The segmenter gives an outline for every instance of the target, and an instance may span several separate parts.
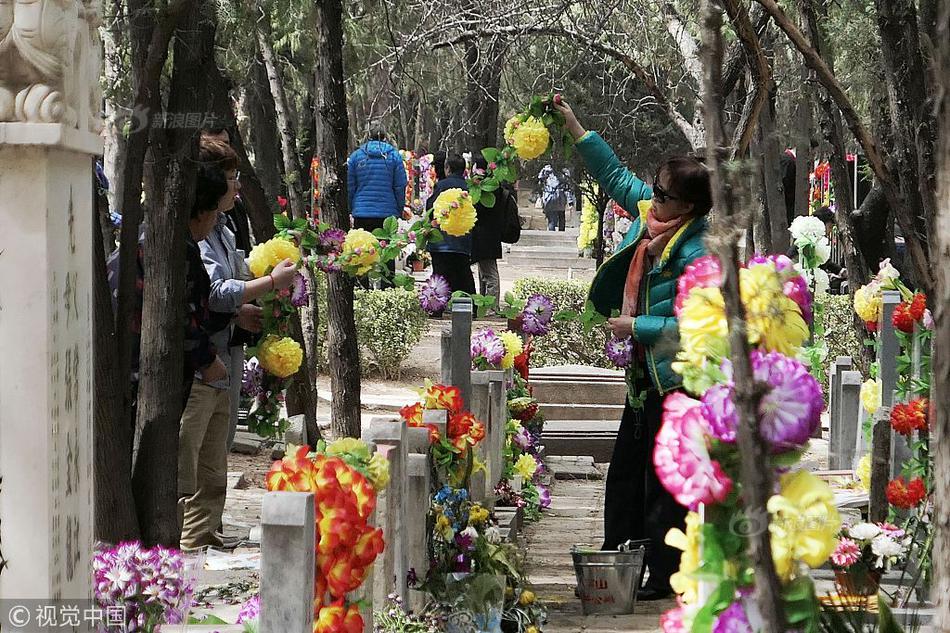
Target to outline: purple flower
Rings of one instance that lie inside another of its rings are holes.
[[[307,305],[309,296],[307,280],[305,276],[298,272],[294,278],[291,295],[291,302],[293,306],[298,308]]]
[[[554,305],[550,298],[541,294],[534,294],[529,297],[521,314],[522,330],[525,334],[536,335],[544,335],[549,332],[550,326],[554,311]]]
[[[505,347],[500,337],[491,329],[484,329],[473,335],[471,339],[471,355],[474,363],[479,364],[481,360],[491,366],[498,366],[505,354]]]
[[[720,613],[712,628],[712,633],[752,633],[752,629],[741,603],[737,601],[732,603],[727,609]]]
[[[798,448],[807,442],[820,422],[820,415],[824,405],[821,389],[818,383],[801,362],[776,352],[764,353],[755,349],[749,354],[755,380],[766,383],[769,389],[763,396],[759,404],[760,430],[763,437],[770,445],[774,454]],[[720,429],[717,436],[729,436],[729,430],[738,429],[738,415],[735,408],[716,402],[723,396],[719,393],[711,395],[708,404],[704,395],[704,413],[709,413],[710,426]],[[722,366],[730,381],[732,372],[731,363],[727,362]]]
[[[783,293],[794,301],[799,305],[802,315],[807,324],[811,324],[813,319],[812,302],[812,296],[809,290],[807,281],[800,275],[796,275],[783,283]]]
[[[446,279],[442,275],[432,274],[421,289],[419,297],[420,304],[424,311],[430,315],[440,313],[447,305],[451,295],[451,289]]]
[[[533,443],[531,435],[523,426],[512,438],[513,443],[519,447],[523,451],[529,449]]]
[[[261,605],[260,602],[260,595],[255,595],[242,604],[241,608],[237,617],[236,624],[242,624],[245,622],[254,620],[258,618],[260,614]]]
[[[539,503],[541,508],[544,509],[549,508],[551,504],[551,495],[549,487],[539,484],[537,486],[539,494]]]
[[[342,247],[346,237],[346,232],[341,229],[330,228],[318,234],[318,238],[320,249],[323,253],[338,253],[342,251]]]
[[[703,415],[708,422],[710,431],[713,437],[727,443],[735,443],[737,438],[737,415],[732,397],[732,390],[730,386],[720,384],[709,388],[702,396]]]
[[[781,273],[794,271],[794,264],[788,256],[781,254],[764,255],[758,254],[748,260],[747,267],[769,263],[773,263],[777,272]]]
[[[261,394],[264,371],[255,357],[245,361],[241,392],[243,396],[251,398],[256,398]]]
[[[609,360],[619,367],[627,367],[632,360],[633,351],[632,340],[631,336],[623,339],[611,338],[607,343],[605,349],[605,353]]]

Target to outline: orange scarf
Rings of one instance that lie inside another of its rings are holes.
[[[639,293],[641,282],[647,266],[647,257],[656,258],[663,250],[678,230],[692,218],[689,214],[676,217],[667,221],[658,220],[655,216],[652,206],[648,212],[646,222],[646,232],[641,239],[629,267],[624,288],[621,314],[625,316],[636,316],[639,309]]]

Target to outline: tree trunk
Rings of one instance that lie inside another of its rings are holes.
[[[250,144],[254,151],[254,164],[272,212],[276,210],[277,196],[283,193],[283,165],[277,128],[276,110],[273,97],[271,93],[263,60],[257,57],[252,63],[250,82],[246,87],[245,103],[250,122],[249,127]]]
[[[844,254],[849,277],[849,287],[852,297],[855,290],[870,280],[870,268],[860,253],[859,244],[855,238],[857,234],[850,193],[850,180],[846,163],[844,135],[836,105],[827,91],[819,91],[819,122],[825,137],[832,149],[830,158],[833,184],[837,193],[836,200],[838,207],[835,220],[841,250]],[[800,7],[807,36],[812,47],[825,63],[831,72],[834,73],[834,58],[833,53],[824,40],[818,26],[818,17],[812,0],[802,0]]]
[[[163,188],[148,192],[150,212],[144,248],[145,281],[143,303],[138,422],[143,431],[133,473],[132,485],[144,543],[176,546],[179,538],[177,519],[177,465],[179,425],[183,403],[180,390],[182,384],[185,287],[185,243],[189,213],[193,203],[197,163],[197,144],[201,130],[181,127],[155,131],[153,138],[161,142],[152,151],[159,161],[155,186]],[[208,81],[203,72],[213,60],[215,26],[213,10],[207,2],[193,2],[176,37],[168,113],[206,112],[208,107]]]
[[[932,437],[942,439],[935,442],[933,472],[934,526],[935,537],[932,560],[934,573],[933,594],[937,598],[934,619],[935,630],[950,631],[950,567],[947,563],[950,558],[950,442],[945,441],[950,435],[950,0],[941,0],[940,5],[936,38],[939,47],[936,53],[935,74],[942,79],[937,94],[942,96],[937,104],[940,119],[940,132],[937,159],[938,210],[933,233],[935,240],[932,251],[935,257],[936,289],[931,301],[935,319],[933,373],[931,391],[934,421]]]
[[[771,243],[768,252],[785,253],[789,250],[789,236],[787,220],[787,210],[785,202],[784,189],[780,159],[783,150],[779,142],[778,131],[775,126],[774,111],[774,93],[768,99],[759,116],[758,127],[759,137],[762,150],[761,157],[761,168],[763,179],[769,237]]]
[[[350,225],[346,184],[347,139],[349,134],[343,64],[343,13],[342,0],[323,0],[315,4],[316,58],[316,136],[320,162],[320,210],[322,219],[337,228],[347,229]],[[331,414],[334,437],[359,437],[361,432],[360,405],[360,365],[353,306],[353,279],[341,272],[328,274],[328,339],[332,400]]]
[[[811,87],[814,83],[811,77],[811,73],[806,64],[801,63],[800,72],[800,81],[796,103],[795,120],[796,118],[795,141],[796,152],[795,159],[795,216],[809,215],[810,205],[810,186],[809,177],[814,159],[812,145],[812,138],[814,126],[811,93]],[[804,17],[800,16],[800,24],[804,24]]]
[[[729,327],[729,337],[734,376],[736,404],[740,420],[738,434],[741,458],[741,483],[746,515],[752,520],[765,518],[765,522],[757,521],[758,525],[768,525],[766,503],[773,489],[770,470],[762,467],[767,461],[767,450],[758,428],[758,406],[763,393],[762,386],[754,380],[749,355],[744,308],[740,298],[737,238],[739,231],[727,231],[728,237],[712,249],[718,253],[723,272],[723,294]],[[726,154],[726,141],[722,115],[722,13],[710,0],[702,0],[701,14],[704,72],[702,89],[706,132],[707,164],[711,172],[713,203],[725,226],[736,224],[742,214],[742,202],[737,198],[742,189],[740,169],[724,169],[721,161]],[[749,535],[750,556],[754,568],[756,589],[755,595],[765,633],[782,633],[786,630],[784,611],[779,582],[772,557],[769,531],[764,528]]]
[[[94,268],[94,333],[94,396],[93,400],[95,477],[95,538],[106,543],[116,543],[139,538],[139,529],[131,487],[132,423],[126,404],[129,387],[128,376],[119,374],[119,368],[115,361],[116,341],[112,300],[106,272],[106,254],[101,241],[97,241],[93,264]],[[101,230],[98,214],[94,219],[96,229]]]

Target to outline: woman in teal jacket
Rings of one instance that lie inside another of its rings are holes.
[[[651,187],[627,170],[599,134],[585,131],[568,105],[559,100],[556,106],[562,112],[586,167],[608,194],[625,209],[640,211],[618,251],[599,268],[591,285],[590,298],[599,313],[609,317],[609,327],[617,338],[633,337],[635,358],[627,370],[628,395],[606,482],[604,549],[614,549],[629,539],[649,539],[652,543],[646,560],[650,575],[638,597],[642,600],[670,597],[669,577],[678,568],[680,552],[663,543],[669,528],[683,526],[686,512],[660,484],[652,464],[655,436],[662,422],[662,404],[666,395],[682,386],[681,378],[671,369],[678,347],[678,327],[673,308],[678,278],[688,264],[705,254],[706,215],[712,207],[708,170],[694,158],[681,156],[668,159],[661,164]]]

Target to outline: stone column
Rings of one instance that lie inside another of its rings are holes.
[[[855,465],[855,450],[858,436],[861,435],[861,412],[860,391],[862,380],[861,372],[853,371],[843,371],[840,376],[840,395],[839,424],[840,430],[838,436],[840,441],[838,452],[832,456],[836,458],[836,463],[829,466],[833,469],[853,469]]]
[[[413,571],[418,579],[423,580],[428,569],[427,535],[428,517],[431,489],[431,461],[429,452],[428,429],[411,427],[407,431],[408,456],[407,467],[407,497],[405,502],[406,512],[408,519],[406,527],[407,553],[407,568]],[[414,612],[419,612],[424,605],[426,598],[425,594],[409,589],[408,607]]]
[[[841,377],[843,372],[852,370],[852,358],[847,356],[838,356],[829,369],[829,442],[828,446],[829,462],[829,468],[836,468],[836,456],[840,451],[840,427]]]
[[[376,514],[379,527],[383,528],[386,545],[380,566],[378,561],[374,574],[374,603],[381,604],[389,594],[395,592],[405,600],[408,593],[406,577],[408,569],[407,559],[408,545],[406,505],[405,501],[408,495],[408,484],[406,466],[408,459],[406,425],[400,418],[377,416],[363,423],[361,438],[365,441],[374,443],[378,452],[388,459],[390,467],[390,482],[388,487],[378,495]]]
[[[262,506],[261,576],[260,590],[261,600],[260,633],[312,633],[314,602],[316,532],[314,498],[313,493],[283,492],[270,492],[264,495]]]
[[[29,38],[33,59],[44,56],[43,68],[36,67],[24,56],[17,56],[15,39],[0,75],[0,351],[0,534],[0,599],[37,598],[82,599],[91,598],[91,557],[94,539],[92,386],[92,321],[93,239],[102,239],[93,233],[93,156],[102,153],[102,142],[90,125],[90,103],[98,98],[98,40],[95,16],[78,17],[55,5],[40,17],[40,27],[60,33],[63,37]],[[18,5],[16,14],[6,7],[14,29],[24,29]],[[67,36],[75,46],[74,54],[66,44]],[[20,83],[25,76],[35,83]]]
[[[444,384],[455,386],[459,388],[466,407],[470,407],[471,389],[471,337],[473,310],[471,300],[466,297],[453,299],[451,311],[452,315],[452,323],[450,332],[443,331],[441,344],[442,356],[442,380]]]
[[[486,434],[486,450],[488,454],[490,478],[488,482],[489,490],[493,491],[501,479],[504,467],[503,456],[506,428],[508,420],[507,389],[503,372],[492,372],[500,375],[490,377],[489,382],[490,406],[491,411],[489,428]]]
[[[878,330],[879,342],[878,356],[879,370],[879,375],[882,385],[882,405],[889,407],[894,404],[894,394],[897,384],[897,358],[900,353],[900,346],[893,324],[892,319],[895,308],[901,303],[901,294],[896,291],[883,291],[883,300],[882,315]]]

